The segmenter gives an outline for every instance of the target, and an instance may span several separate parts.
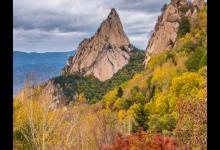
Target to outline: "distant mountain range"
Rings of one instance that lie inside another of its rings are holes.
[[[29,53],[18,51],[13,51],[13,95],[16,95],[17,93],[23,86],[25,79],[29,79],[36,83],[42,83],[46,81],[50,78],[59,75],[67,60],[69,56],[71,56],[75,55],[75,51],[61,52],[51,52],[39,53],[33,52]]]

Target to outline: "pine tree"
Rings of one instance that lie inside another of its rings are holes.
[[[185,17],[182,17],[179,28],[178,35],[181,37],[185,35],[186,33],[190,32],[190,29],[191,27],[189,18]]]
[[[122,97],[123,95],[123,91],[121,87],[120,86],[117,92],[117,97]]]
[[[148,129],[148,124],[147,126],[148,118],[148,113],[146,109],[145,110],[144,105],[139,104],[139,106],[136,110],[135,108],[134,115],[134,117],[135,121],[132,126],[132,131],[135,132],[141,128],[142,129],[145,131]]]

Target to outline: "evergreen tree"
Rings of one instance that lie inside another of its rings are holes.
[[[179,28],[178,34],[180,37],[185,35],[186,33],[190,32],[191,24],[190,26],[190,21],[188,17],[182,17]]]
[[[207,64],[207,53],[206,51],[207,49],[200,47],[198,48],[196,48],[194,53],[190,56],[186,62],[187,69],[190,71],[198,71],[199,69]]]
[[[121,87],[120,86],[117,92],[117,97],[122,97],[123,95],[123,91]]]
[[[139,129],[142,128],[145,132],[148,128],[148,124],[147,126],[148,118],[148,113],[144,107],[144,105],[139,104],[139,106],[135,109],[134,113],[134,117],[135,121],[132,126],[132,131],[135,132]]]

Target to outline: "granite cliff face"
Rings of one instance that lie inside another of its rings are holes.
[[[80,43],[75,56],[68,59],[68,62],[62,70],[62,74],[70,74],[79,73],[83,75],[92,75],[102,81],[109,79],[121,68],[128,63],[130,57],[129,53],[131,50],[129,47],[130,42],[123,29],[122,23],[121,22],[119,16],[114,8],[113,8],[107,18],[107,19],[102,22],[98,30],[93,37],[84,40]]]
[[[167,50],[175,46],[175,43],[177,39],[177,35],[180,23],[182,17],[187,17],[195,15],[196,13],[197,12],[201,10],[204,4],[204,0],[195,0],[191,3],[190,1],[186,0],[171,0],[171,2],[167,5],[165,5],[162,11],[162,15],[160,16],[159,17],[153,33],[148,43],[148,45],[146,51],[146,58],[144,62],[146,66],[152,55],[155,55]]]

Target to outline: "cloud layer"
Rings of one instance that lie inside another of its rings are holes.
[[[118,12],[125,30],[131,42],[132,43],[139,48],[145,49],[151,32],[153,29],[157,19],[160,14],[160,9],[164,4],[169,2],[169,0],[94,0],[15,0],[13,6],[14,15],[13,13],[13,41],[15,50],[30,51],[36,51],[40,52],[45,51],[66,51],[76,49],[78,45],[84,38],[88,38],[94,34],[101,23],[107,16],[111,8],[116,8]]]

